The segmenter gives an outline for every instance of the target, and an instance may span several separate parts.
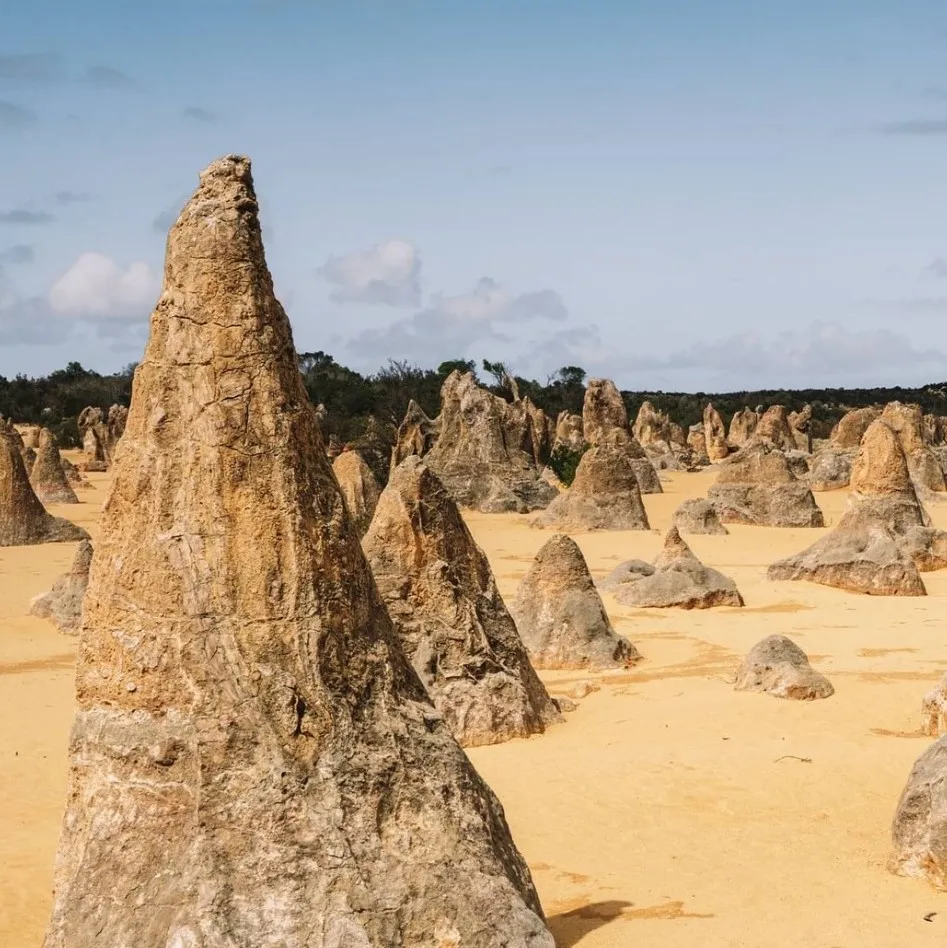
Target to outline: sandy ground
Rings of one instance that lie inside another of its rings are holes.
[[[947,666],[944,614],[947,572],[924,576],[931,596],[922,600],[870,599],[811,585],[765,582],[765,565],[812,542],[823,531],[732,527],[730,536],[689,539],[698,555],[736,580],[748,606],[702,612],[634,610],[605,599],[612,620],[646,657],[634,670],[603,675],[544,673],[553,694],[580,679],[594,678],[602,687],[543,737],[472,750],[469,756],[503,801],[516,841],[530,864],[559,948],[693,948],[739,946],[758,948],[922,948],[947,945],[947,896],[918,881],[895,878],[885,871],[891,816],[912,763],[930,741],[918,734],[920,699]],[[69,565],[75,546],[71,544],[0,550],[0,946],[39,946],[49,907],[53,860],[64,793],[75,643],[46,622],[26,616],[27,603]],[[837,689],[826,701],[796,703],[732,691],[732,674],[741,656],[757,639],[777,631],[799,642]],[[704,496],[714,474],[668,475],[664,494],[645,498],[654,531],[576,535],[596,577],[628,557],[653,558],[675,507],[686,497]],[[511,596],[536,551],[551,533],[530,529],[524,517],[472,515],[467,519],[494,566],[502,592]],[[52,509],[94,530],[107,477],[91,475],[97,489],[82,493],[83,505]],[[837,520],[845,503],[845,491],[817,495],[829,523]],[[936,524],[947,529],[947,504],[930,508]]]

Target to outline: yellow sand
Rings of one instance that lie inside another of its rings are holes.
[[[825,531],[731,527],[731,536],[688,538],[698,556],[735,579],[748,606],[701,612],[631,610],[605,599],[614,624],[642,651],[646,661],[631,671],[611,674],[551,673],[543,676],[554,694],[585,678],[602,685],[559,725],[540,738],[471,750],[470,757],[504,803],[515,839],[529,862],[559,948],[678,948],[797,948],[922,948],[947,944],[947,897],[920,881],[895,878],[885,871],[890,821],[911,764],[930,742],[918,733],[920,699],[947,666],[944,614],[947,572],[924,575],[931,596],[921,599],[874,599],[801,583],[767,583],[765,565],[806,546]],[[52,625],[25,615],[29,598],[45,590],[72,559],[74,544],[0,550],[0,946],[39,946],[49,906],[52,865],[64,796],[75,640],[59,634]],[[731,690],[731,675],[742,654],[759,639],[776,631],[790,635],[833,682],[837,694],[824,702],[796,703]],[[629,557],[654,557],[674,509],[684,498],[704,495],[715,475],[708,473],[667,477],[664,495],[646,497],[653,533],[615,532],[575,536],[597,577]],[[467,519],[494,566],[503,594],[511,594],[549,532],[530,529],[524,517],[473,515]],[[82,505],[52,509],[94,529],[106,476],[90,475],[98,489],[81,493]],[[817,495],[829,522],[837,520],[845,502],[845,491]],[[947,505],[930,507],[936,524],[947,528]]]

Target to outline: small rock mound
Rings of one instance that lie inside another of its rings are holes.
[[[925,695],[922,704],[922,731],[925,735],[936,737],[947,733],[947,675],[946,673],[937,686]]]
[[[544,544],[522,582],[510,610],[534,667],[544,669],[597,669],[627,666],[640,659],[639,653],[627,640],[614,632],[580,549],[572,539],[563,534],[556,534]]]
[[[889,871],[901,876],[924,879],[937,889],[947,890],[947,735],[943,735],[929,747],[915,762],[897,807],[892,826],[892,851],[888,863]]]
[[[806,654],[785,635],[771,635],[757,643],[747,655],[737,673],[734,690],[764,692],[776,697],[797,700],[809,700],[826,698],[834,694],[834,689],[829,680],[813,669]]]
[[[37,454],[30,475],[30,482],[40,501],[45,504],[53,503],[78,504],[79,500],[70,484],[62,463],[61,457],[53,436],[49,430],[42,428],[37,439]]]
[[[469,532],[454,501],[434,473],[418,457],[409,457],[396,469],[381,496],[363,546],[377,586],[393,620],[397,636],[431,698],[460,743],[469,746],[497,743],[542,732],[559,718],[549,696],[533,670],[514,623],[498,591],[489,563]]]
[[[83,529],[62,518],[54,517],[47,512],[31,486],[22,457],[15,442],[6,433],[0,433],[0,546],[31,545],[52,542],[71,542],[89,538],[87,532]]]
[[[678,529],[681,534],[704,535],[728,535],[729,531],[722,524],[713,505],[705,499],[697,498],[684,501],[674,512],[672,522],[673,526]]]
[[[332,466],[349,514],[353,521],[360,537],[366,532],[376,509],[381,490],[375,477],[368,465],[357,451],[347,450],[339,454],[334,460]]]
[[[708,492],[708,498],[723,523],[786,527],[822,527],[825,521],[808,485],[796,477],[784,453],[767,442],[758,441],[745,448],[720,465],[718,479]]]
[[[666,537],[662,551],[654,562],[652,573],[643,575],[633,561],[616,568],[626,572],[622,581],[613,570],[610,585],[616,598],[621,604],[644,608],[665,608],[702,609],[724,606],[742,607],[744,603],[733,580],[701,563],[681,537],[676,527],[672,527]]]
[[[604,530],[649,530],[650,526],[642,500],[635,470],[626,452],[603,444],[586,451],[578,465],[572,486],[566,491],[559,494],[546,510],[537,515],[531,525],[543,528],[550,527],[565,531]]]
[[[50,619],[64,634],[77,634],[81,619],[83,599],[88,585],[93,548],[90,541],[85,540],[80,543],[75,556],[68,572],[58,578],[50,591],[37,597],[31,602],[30,613],[35,616]]]

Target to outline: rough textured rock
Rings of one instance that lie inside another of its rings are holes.
[[[624,585],[635,582],[642,578],[651,576],[656,572],[653,565],[642,560],[632,559],[621,563],[617,566],[605,577],[598,582],[597,586],[599,590],[613,594]]]
[[[788,423],[794,437],[796,449],[811,454],[813,449],[812,417],[813,413],[811,405],[806,404],[799,412],[792,411],[788,416]]]
[[[5,432],[0,434],[0,546],[31,545],[52,542],[70,542],[89,538],[86,531],[65,519],[53,516],[47,512],[31,486],[22,457],[14,440]]]
[[[852,466],[856,451],[838,449],[828,445],[817,452],[813,457],[812,463],[807,478],[810,488],[814,491],[827,491],[843,489],[849,486]]]
[[[585,441],[594,446],[601,443],[612,430],[617,428],[629,432],[629,420],[626,408],[620,392],[611,380],[594,378],[588,381],[584,399],[582,416]]]
[[[897,435],[885,422],[879,420],[870,425],[863,438],[861,448],[852,467],[851,484],[853,491],[848,507],[835,529],[802,553],[773,564],[767,573],[770,579],[807,580],[869,595],[914,596],[926,595],[926,591],[918,572],[947,566],[947,533],[930,528],[930,521],[914,490],[906,459]]]
[[[721,416],[712,403],[708,403],[703,412],[703,430],[705,438],[705,448],[706,454],[710,461],[714,462],[722,460],[728,456],[730,452],[726,439],[726,430]]]
[[[916,760],[898,803],[892,826],[892,850],[888,864],[891,872],[903,876],[924,879],[937,889],[947,890],[947,735],[943,735]]]
[[[64,470],[59,452],[52,433],[45,428],[40,431],[37,441],[37,453],[29,478],[31,484],[39,500],[44,504],[54,503],[75,504],[79,502]]]
[[[760,417],[753,409],[747,407],[735,413],[732,418],[727,439],[729,445],[734,448],[739,448],[747,444],[751,439],[759,423]]]
[[[538,527],[549,527],[565,531],[604,530],[646,530],[650,528],[634,468],[626,453],[607,444],[591,448],[584,454],[577,468],[573,483],[568,490],[558,495],[548,508],[537,515],[532,525]]]
[[[648,576],[629,569],[625,581],[618,583],[614,590],[615,597],[621,604],[644,608],[663,608],[704,609],[719,606],[742,607],[744,603],[733,581],[718,571],[710,568],[701,563],[681,537],[677,528],[672,526],[666,537],[663,549],[653,564],[654,571]]]
[[[545,669],[615,668],[630,665],[641,658],[639,653],[627,640],[614,632],[580,549],[572,539],[562,534],[556,534],[543,545],[523,580],[510,610],[534,667]]]
[[[88,584],[90,567],[93,551],[90,541],[85,540],[80,543],[69,570],[58,578],[50,591],[33,599],[30,605],[30,613],[35,616],[50,619],[65,634],[76,634],[81,620],[82,604]]]
[[[410,457],[397,468],[383,492],[363,546],[381,595],[388,607],[397,634],[408,657],[438,710],[442,713],[458,741],[467,746],[496,743],[541,732],[558,718],[544,687],[535,674],[514,623],[498,591],[488,561],[471,536],[454,501],[433,472],[419,458]]]
[[[106,423],[108,428],[110,443],[110,452],[114,454],[114,449],[124,433],[127,421],[129,411],[127,407],[119,404],[113,404],[109,409]]]
[[[81,489],[92,489],[92,484],[84,476],[73,463],[66,458],[61,456],[61,463],[68,482],[74,490]]]
[[[873,407],[852,410],[846,413],[833,428],[830,437],[831,444],[838,449],[855,451],[859,448],[862,438],[870,425],[881,416],[881,410]]]
[[[392,452],[391,463],[392,472],[406,457],[414,455],[424,457],[436,441],[437,435],[437,423],[428,417],[415,400],[410,399],[404,419],[398,429],[395,445]]]
[[[40,432],[44,429],[39,426],[32,425],[25,426],[19,431],[24,446],[36,450],[39,446],[39,440]]]
[[[824,525],[823,515],[816,504],[809,486],[796,477],[783,453],[765,441],[756,441],[720,465],[718,479],[708,492],[708,499],[716,510],[721,522],[786,527],[820,527]]]
[[[693,454],[695,463],[702,466],[707,466],[710,462],[707,451],[706,437],[703,424],[691,425],[688,430],[687,443]]]
[[[561,411],[556,422],[553,450],[560,446],[573,451],[582,451],[586,444],[583,427],[583,420],[581,415],[570,413],[566,411]]]
[[[673,515],[672,524],[683,534],[726,535],[730,532],[721,523],[713,505],[707,500],[697,498],[684,501],[675,511]]]
[[[485,512],[526,512],[543,508],[557,495],[557,491],[542,479],[534,458],[531,421],[521,403],[511,404],[478,386],[472,373],[454,371],[444,382],[441,393],[441,413],[438,419],[439,434],[436,441],[425,456],[425,463],[435,472],[456,501],[462,506]]]
[[[927,444],[934,447],[943,446],[947,437],[947,417],[930,414],[923,415],[924,427],[924,439]]]
[[[826,698],[834,694],[834,688],[824,676],[812,669],[806,654],[785,635],[771,635],[757,643],[749,652],[738,670],[734,690],[764,692],[776,697],[797,700],[809,700]]]
[[[897,434],[908,464],[912,479],[917,487],[926,491],[941,492],[947,490],[943,471],[937,458],[926,442],[923,415],[919,405],[908,405],[898,402],[893,402],[886,405],[880,417]]]
[[[89,406],[78,415],[77,424],[82,438],[83,450],[85,456],[83,464],[85,470],[99,472],[107,471],[111,460],[110,449],[110,436],[105,414],[101,408]]]
[[[923,733],[929,736],[937,737],[947,733],[947,675],[946,673],[937,686],[925,695],[922,704],[922,723],[921,728]]]
[[[528,436],[533,456],[534,462],[540,470],[546,465],[551,453],[555,426],[542,409],[534,404],[527,395],[520,404],[521,409],[525,416],[528,427]]]
[[[672,442],[671,422],[669,416],[664,412],[657,410],[650,401],[645,400],[641,405],[633,427],[633,434],[640,444],[646,449],[651,445],[660,445],[664,450],[669,450]]]
[[[365,534],[374,514],[381,491],[374,474],[357,451],[348,450],[341,453],[334,459],[332,466],[348,511],[360,536]]]
[[[151,337],[134,379],[132,406],[96,544],[80,633],[69,789],[56,866],[54,902],[44,948],[188,948],[476,945],[486,948],[553,948],[527,867],[512,842],[501,807],[469,762],[430,702],[397,643],[325,455],[313,409],[303,388],[287,317],[272,293],[247,160],[229,156],[211,165],[169,234],[163,291],[151,321]]]
[[[795,437],[789,423],[787,409],[781,405],[772,405],[761,415],[751,441],[756,442],[765,442],[785,452],[797,450],[797,446]]]

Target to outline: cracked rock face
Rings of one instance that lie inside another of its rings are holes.
[[[76,634],[81,620],[82,603],[88,584],[93,549],[90,541],[85,540],[80,543],[69,571],[58,578],[50,591],[35,598],[31,603],[30,614],[42,618],[49,618],[64,634]]]
[[[543,545],[523,580],[511,608],[520,635],[529,652],[531,662],[535,667],[545,669],[598,669],[628,666],[641,658],[632,644],[614,632],[580,549],[571,538],[563,534],[556,534]]]
[[[409,457],[396,469],[382,495],[363,545],[378,588],[387,606],[402,646],[434,703],[461,744],[469,746],[497,743],[538,733],[557,720],[559,715],[531,666],[522,640],[497,588],[489,563],[469,532],[454,501],[434,473],[418,457]]]
[[[437,714],[398,645],[324,452],[316,418],[302,385],[288,320],[274,293],[265,262],[249,160],[231,155],[211,164],[169,235],[163,285],[145,354],[135,373],[132,403],[97,539],[80,630],[68,793],[57,858],[52,913],[44,948],[321,948],[450,945],[492,948],[553,948],[530,875],[511,839],[501,808]]]

